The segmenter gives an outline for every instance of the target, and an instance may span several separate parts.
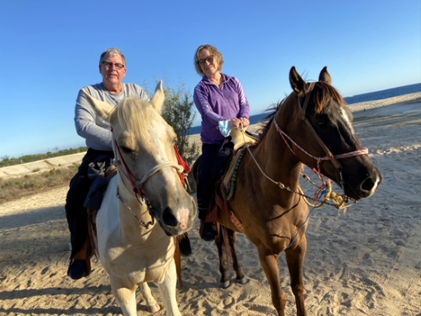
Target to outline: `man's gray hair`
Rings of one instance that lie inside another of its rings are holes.
[[[117,48],[109,48],[101,54],[100,58],[99,65],[101,65],[105,58],[109,56],[121,56],[121,57],[123,61],[125,66],[127,66],[126,63],[126,59],[122,52]]]

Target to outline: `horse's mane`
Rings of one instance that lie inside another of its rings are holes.
[[[344,100],[337,90],[332,86],[323,82],[316,82],[314,87],[312,91],[311,100],[314,105],[315,103],[315,113],[318,114],[322,113],[324,110],[326,105],[332,100],[336,102],[340,107],[347,109],[346,104]],[[267,133],[275,116],[278,111],[286,102],[290,98],[292,94],[291,94],[285,98],[275,105],[270,107],[267,111],[273,111],[265,117],[262,121],[263,125],[257,132],[259,135],[259,143]]]

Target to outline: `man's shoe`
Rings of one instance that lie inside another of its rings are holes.
[[[69,275],[72,279],[76,280],[80,279],[86,275],[87,275],[86,261],[84,260],[74,260],[69,270]]]
[[[178,240],[180,249],[181,256],[182,255],[186,257],[191,255],[192,253],[191,245],[190,242],[189,238],[188,233],[184,233],[186,234],[180,235]]]

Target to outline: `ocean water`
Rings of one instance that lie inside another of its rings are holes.
[[[389,89],[372,92],[353,96],[344,97],[345,102],[349,105],[355,104],[356,103],[374,101],[400,96],[408,94],[421,92],[421,82],[416,84],[408,85]],[[259,114],[250,116],[250,123],[253,124],[259,123],[261,121],[269,114],[267,113],[263,113]],[[200,133],[200,126],[195,126],[190,129],[189,135],[192,135]]]
[[[413,93],[421,92],[421,83],[417,83],[419,84],[415,84],[394,88],[373,92],[352,96],[343,98],[349,106],[350,105],[356,103],[371,101],[380,100],[393,97],[400,96]]]

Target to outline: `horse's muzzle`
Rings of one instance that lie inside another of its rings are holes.
[[[372,172],[361,182],[355,185],[350,185],[345,182],[344,189],[347,196],[355,200],[358,200],[372,196],[377,190],[379,186],[382,181],[382,176],[380,172],[377,168],[374,168]]]

